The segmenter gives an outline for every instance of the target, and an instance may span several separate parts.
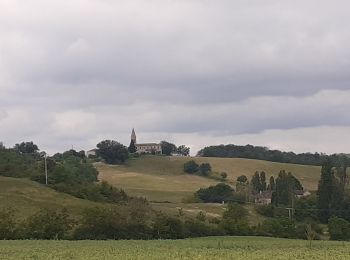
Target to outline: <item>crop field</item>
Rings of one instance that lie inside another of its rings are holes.
[[[278,259],[282,260],[299,259],[336,260],[349,259],[350,253],[350,243],[323,241],[315,241],[312,249],[308,249],[306,241],[256,237],[219,237],[215,238],[206,238],[179,240],[151,241],[0,241],[0,259],[78,259],[178,259],[254,259],[267,259],[265,260]]]
[[[237,177],[244,174],[249,178],[257,171],[265,171],[268,177],[272,175],[277,176],[280,170],[284,170],[292,172],[302,183],[307,190],[316,190],[320,176],[320,167],[290,164],[278,163],[256,160],[228,158],[176,157],[154,156],[143,156],[139,158],[129,160],[126,165],[115,166],[99,163],[95,164],[100,174],[99,178],[125,190],[128,194],[136,196],[145,196],[149,201],[164,202],[173,202],[178,203],[200,188],[218,184],[218,180],[206,178],[194,175],[190,175],[183,172],[183,164],[187,161],[193,159],[198,163],[210,162],[212,169],[215,173],[225,172],[228,174],[228,181],[233,184]]]

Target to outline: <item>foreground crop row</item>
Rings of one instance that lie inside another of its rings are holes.
[[[0,241],[0,259],[112,259],[269,259],[267,260],[276,259],[331,259],[349,259],[350,253],[350,243],[322,241],[315,241],[312,249],[307,249],[307,241],[269,238],[251,237],[217,237],[215,238],[204,238],[196,239],[156,241]]]

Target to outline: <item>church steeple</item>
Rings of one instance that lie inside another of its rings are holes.
[[[131,135],[131,139],[134,143],[135,145],[136,143],[136,134],[134,129],[133,127]]]

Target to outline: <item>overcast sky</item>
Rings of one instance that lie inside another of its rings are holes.
[[[67,1],[29,0],[0,0],[0,140],[9,147],[20,141],[34,141],[42,149],[52,153],[69,149],[91,149],[102,139],[115,139],[128,146],[132,127],[136,130],[139,142],[157,142],[163,139],[192,147],[192,153],[207,145],[218,144],[251,144],[298,152],[350,152],[350,30],[350,2],[346,0],[323,1],[319,0],[141,0],[71,0]]]

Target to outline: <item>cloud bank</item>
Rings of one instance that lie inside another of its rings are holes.
[[[25,2],[17,0],[0,0],[0,140],[11,146],[23,140],[33,140],[43,149],[53,153],[74,147],[78,149],[89,149],[102,139],[116,139],[128,145],[131,127],[136,128],[140,141],[159,141],[163,139],[191,145],[193,151],[210,144],[231,143],[264,145],[282,150],[332,152],[348,152],[347,131],[350,126],[349,106],[350,90],[350,35],[345,25],[350,22],[348,14],[350,3],[342,0],[332,1],[250,1],[170,0],[100,1],[92,0],[52,1],[34,0]]]

